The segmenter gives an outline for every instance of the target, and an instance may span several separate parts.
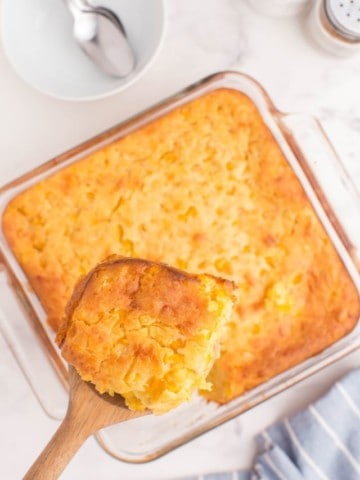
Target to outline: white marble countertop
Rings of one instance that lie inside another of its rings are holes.
[[[11,69],[0,46],[0,185],[67,149],[205,76],[216,71],[230,69],[242,71],[253,76],[263,84],[280,110],[312,113],[320,118],[355,183],[360,187],[360,57],[337,58],[318,50],[307,37],[300,18],[284,19],[271,19],[254,14],[242,0],[168,0],[168,28],[163,48],[153,66],[139,81],[124,92],[107,99],[85,103],[73,103],[53,99],[31,89]],[[167,455],[148,464],[134,465],[120,462],[107,455],[93,438],[89,439],[62,476],[63,480],[134,479],[156,480],[212,471],[224,471],[249,466],[254,450],[253,435],[278,418],[299,408],[315,398],[343,373],[353,367],[360,366],[360,351],[353,354],[283,394]],[[3,338],[0,335],[0,449],[1,453],[0,476],[2,480],[19,479],[58,426],[58,422],[47,417],[36,399]]]

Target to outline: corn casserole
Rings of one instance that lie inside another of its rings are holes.
[[[62,323],[65,306],[79,278],[108,256],[114,254],[161,262],[197,274],[206,273],[235,281],[239,291],[239,298],[221,341],[221,352],[208,377],[213,389],[202,393],[207,399],[224,403],[279,373],[321,351],[353,329],[359,317],[359,300],[354,284],[311,205],[301,185],[254,103],[245,95],[235,90],[222,88],[205,94],[46,178],[15,197],[8,205],[3,216],[3,228],[8,242],[42,304],[52,328],[57,333]]]
[[[78,283],[66,309],[66,318],[57,336],[57,341],[66,360],[75,367],[82,378],[93,383],[100,393],[121,394],[129,408],[133,410],[149,409],[156,414],[162,414],[191,399],[193,393],[199,389],[209,390],[211,386],[205,379],[219,352],[219,344],[222,331],[231,314],[236,295],[236,288],[232,282],[208,275],[194,275],[157,263],[137,259],[114,256],[96,267]]]

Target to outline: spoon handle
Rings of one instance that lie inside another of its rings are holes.
[[[60,475],[75,454],[89,435],[92,433],[85,422],[77,421],[77,417],[68,413],[52,438],[34,463],[25,475],[23,480],[54,480],[58,479]]]
[[[86,1],[84,0],[64,0],[64,2],[67,6],[73,15],[74,15],[78,14],[81,10],[85,10],[89,8],[90,8]]]
[[[123,399],[99,394],[89,383],[82,381],[74,368],[69,367],[69,381],[70,391],[68,407],[65,418],[52,438],[35,462],[24,476],[23,480],[56,480],[84,442],[90,435],[107,426],[149,414],[149,411],[131,411],[126,408]]]

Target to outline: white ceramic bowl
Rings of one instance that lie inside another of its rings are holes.
[[[100,71],[81,50],[72,37],[72,18],[62,0],[2,0],[1,27],[3,46],[8,59],[20,77],[31,86],[44,93],[54,97],[69,100],[90,100],[102,98],[121,91],[141,76],[151,64],[160,48],[164,36],[165,26],[165,13],[164,0],[95,0],[94,4],[110,8],[118,15],[124,26],[136,56],[136,66],[133,72],[125,78],[113,78]]]

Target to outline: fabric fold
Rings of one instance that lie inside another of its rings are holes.
[[[262,432],[256,437],[257,453],[253,467],[248,471],[238,471],[223,473],[216,473],[194,476],[186,480],[360,480],[360,367],[345,375],[340,381],[336,382],[326,394],[303,410],[292,416],[279,421]]]

